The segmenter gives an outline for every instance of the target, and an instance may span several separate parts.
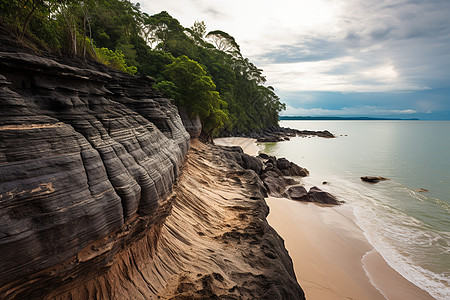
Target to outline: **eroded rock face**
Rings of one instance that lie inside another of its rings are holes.
[[[0,266],[0,286],[67,260],[93,241],[107,236],[138,216],[149,216],[160,206],[161,202],[171,193],[172,187],[178,176],[178,170],[189,147],[189,136],[184,128],[175,106],[151,88],[152,79],[147,77],[136,77],[99,66],[74,67],[67,63],[23,53],[12,53],[0,52]]]
[[[202,128],[202,126],[200,118],[198,115],[193,118],[190,117],[187,112],[185,108],[181,107],[180,107],[179,111],[182,122],[185,128],[189,134],[191,138],[192,139],[199,138],[201,134]]]

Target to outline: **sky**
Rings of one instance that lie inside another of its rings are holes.
[[[273,87],[287,107],[280,115],[321,116],[362,116],[408,118],[419,118],[425,120],[450,120],[450,0],[270,0],[140,0],[142,11],[153,14],[166,10],[185,27],[191,27],[195,21],[204,21],[208,31],[222,30],[234,37],[241,48],[241,53],[265,72],[268,84]]]

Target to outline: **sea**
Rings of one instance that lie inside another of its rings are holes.
[[[333,139],[314,137],[296,137],[284,142],[259,144],[261,152],[280,157],[284,157],[311,171],[309,176],[302,179],[304,186],[316,186],[335,195],[347,205],[352,207],[356,222],[374,248],[383,256],[387,263],[404,277],[437,299],[450,299],[450,121],[343,121],[305,121],[280,121],[281,126],[304,130],[328,130],[337,137]],[[360,176],[381,176],[390,179],[374,184],[361,181]]]

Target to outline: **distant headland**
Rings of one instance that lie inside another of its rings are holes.
[[[415,118],[406,119],[396,118],[387,118],[367,117],[344,117],[324,116],[313,117],[311,116],[281,116],[280,115],[279,120],[401,120],[406,121],[404,120],[410,121],[414,121],[419,120],[421,119]]]

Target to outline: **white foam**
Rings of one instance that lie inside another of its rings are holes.
[[[371,254],[372,253],[376,251],[377,250],[372,250],[368,252],[363,256],[362,261],[364,272],[365,270],[366,275],[369,279],[371,283],[385,298],[385,299],[389,299],[385,293],[384,294],[383,290],[378,287],[372,277],[371,273],[369,272],[368,271],[365,264],[366,258],[366,256]]]
[[[366,202],[365,206],[359,205],[355,203],[354,212],[358,226],[362,229],[365,236],[375,249],[381,254],[388,264],[405,278],[424,290],[437,299],[450,299],[450,279],[448,274],[437,274],[420,266],[413,259],[418,257],[414,251],[422,247],[422,245],[431,243],[434,245],[443,238],[437,233],[422,231],[417,227],[421,223],[412,217],[398,213],[394,215],[387,216],[382,214],[377,207],[370,205]],[[443,245],[447,248],[441,250],[448,250],[448,246]]]

